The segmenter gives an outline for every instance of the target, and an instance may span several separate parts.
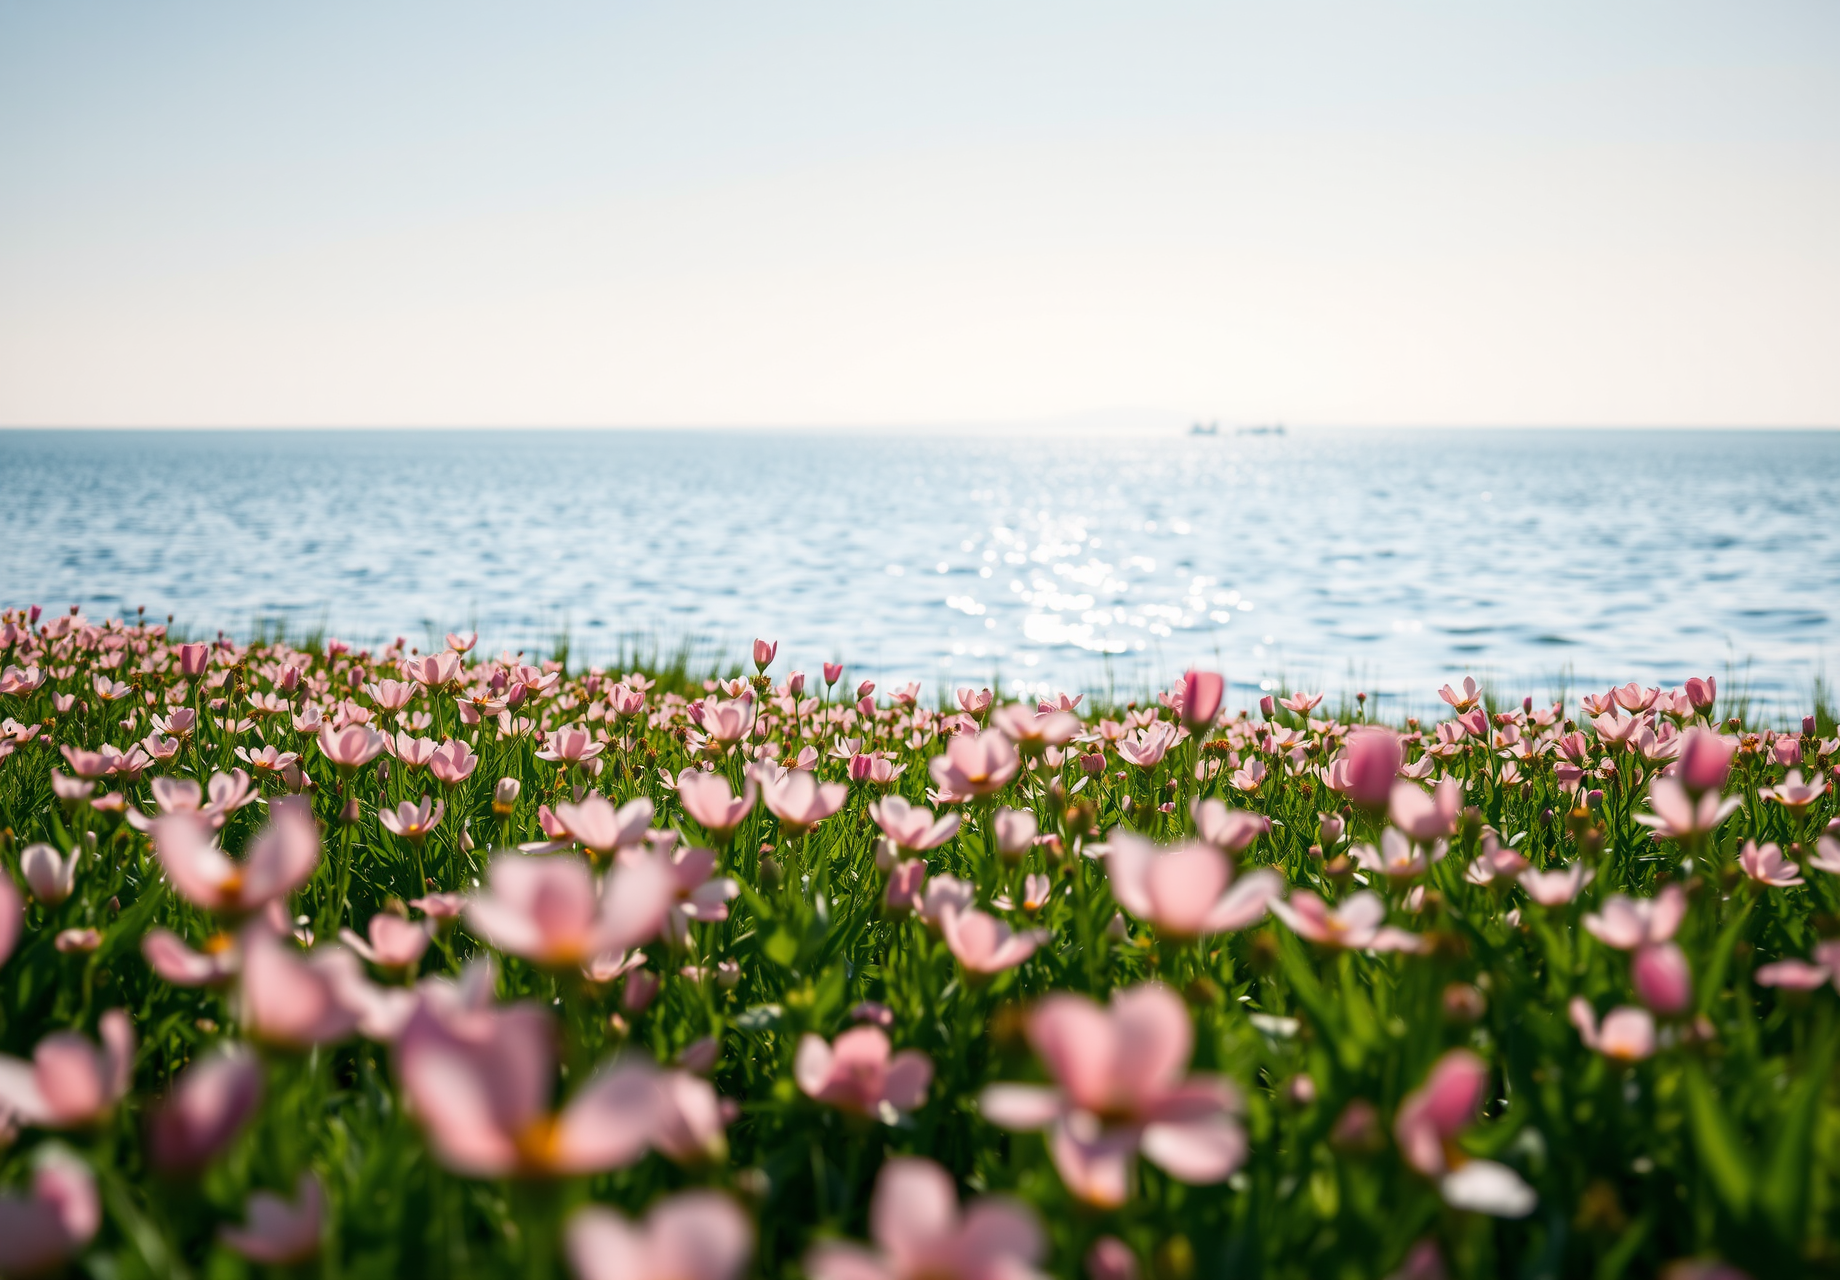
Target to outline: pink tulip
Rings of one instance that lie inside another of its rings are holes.
[[[23,929],[24,921],[24,906],[22,898],[10,875],[0,868],[0,965],[4,964],[12,952]]]
[[[31,1063],[0,1054],[0,1124],[9,1116],[17,1122],[48,1129],[69,1129],[90,1125],[105,1118],[129,1090],[135,1047],[134,1031],[125,1013],[117,1009],[103,1013],[98,1027],[103,1047],[99,1050],[86,1038],[73,1032],[55,1033],[39,1041]]]
[[[1048,903],[1053,891],[1053,881],[1045,874],[1031,874],[1025,877],[1024,887],[1023,908],[1030,912],[1037,912]]]
[[[378,708],[387,711],[398,711],[408,704],[416,695],[418,691],[414,684],[384,679],[377,682],[365,685],[364,689]]]
[[[320,726],[317,739],[323,756],[342,771],[349,773],[360,768],[378,755],[386,744],[386,738],[366,725],[353,723],[336,732],[330,724]]]
[[[74,890],[75,876],[81,850],[74,850],[65,858],[50,844],[36,843],[27,846],[20,854],[20,872],[35,899],[46,906],[56,906],[67,900]]]
[[[1219,673],[1191,669],[1184,677],[1181,708],[1183,723],[1193,731],[1199,731],[1213,723],[1218,714],[1225,687],[1225,680]]]
[[[1164,758],[1179,736],[1178,727],[1166,721],[1156,721],[1117,744],[1118,753],[1126,762],[1143,769],[1154,769]]]
[[[1639,999],[1652,1012],[1666,1016],[1680,1015],[1688,1010],[1692,1000],[1692,977],[1684,952],[1673,942],[1641,945],[1634,953],[1631,960],[1631,980]]]
[[[40,1157],[29,1196],[0,1195],[0,1273],[10,1276],[35,1275],[52,1271],[78,1255],[96,1235],[101,1222],[101,1208],[91,1168],[73,1155],[54,1148]]]
[[[202,674],[208,665],[209,647],[203,643],[180,644],[176,650],[181,672],[189,678]]]
[[[751,779],[745,782],[741,796],[735,796],[726,778],[718,774],[687,770],[678,777],[678,794],[687,815],[711,834],[721,839],[731,835],[753,810],[757,797],[755,785]]]
[[[927,883],[927,865],[923,860],[915,859],[896,864],[890,871],[884,898],[887,907],[894,911],[917,910],[921,904],[923,891]]]
[[[1709,711],[1716,701],[1716,681],[1713,677],[1699,678],[1695,677],[1687,680],[1685,686],[1686,694],[1693,708],[1703,713]]]
[[[1201,840],[1229,855],[1237,855],[1270,830],[1270,820],[1261,815],[1243,810],[1230,809],[1218,798],[1192,801],[1191,813]],[[1339,819],[1326,815],[1323,820],[1324,840],[1335,841],[1327,834],[1330,822],[1336,822],[1339,837]]]
[[[1694,799],[1707,794],[1716,795],[1725,784],[1736,746],[1715,731],[1695,727],[1682,735],[1673,773],[1680,786]]]
[[[809,1032],[800,1040],[793,1071],[801,1091],[820,1102],[893,1123],[901,1112],[913,1111],[924,1103],[934,1070],[926,1054],[912,1049],[892,1054],[888,1036],[877,1026],[860,1026],[840,1034],[832,1044]]]
[[[1594,871],[1575,862],[1555,871],[1542,871],[1529,868],[1520,873],[1518,880],[1522,888],[1534,902],[1544,907],[1553,908],[1564,906],[1574,901],[1581,889],[1594,878]]]
[[[468,779],[477,768],[480,758],[470,750],[466,742],[456,739],[445,742],[435,749],[429,760],[429,768],[438,781],[448,786],[456,786]]]
[[[345,945],[368,962],[381,968],[401,970],[411,968],[418,964],[430,941],[427,924],[418,925],[386,912],[379,912],[371,918],[367,929],[368,940],[349,929],[342,930],[340,936]]]
[[[536,758],[555,763],[579,765],[598,757],[605,749],[605,743],[595,741],[586,730],[577,726],[565,726],[550,734],[543,748],[535,753]]]
[[[1163,986],[1150,984],[1114,993],[1108,1008],[1082,996],[1063,993],[1046,996],[1028,1020],[1028,1038],[1059,1087],[1003,1084],[987,1087],[979,1104],[986,1117],[999,1126],[1016,1130],[1051,1127],[1050,1149],[1063,1181],[1078,1197],[1101,1207],[1116,1207],[1127,1198],[1137,1151],[1180,1181],[1196,1185],[1222,1182],[1244,1162],[1247,1152],[1246,1134],[1235,1117],[1241,1106],[1236,1090],[1224,1077],[1185,1075],[1193,1044],[1192,1026],[1180,998]]]
[[[923,852],[943,845],[955,836],[961,824],[961,816],[955,812],[938,819],[930,810],[912,805],[901,796],[892,794],[868,805],[868,815],[898,849],[908,852]]]
[[[942,874],[925,881],[917,908],[920,919],[930,927],[943,928],[944,917],[948,911],[970,910],[976,902],[976,887],[949,874]],[[924,870],[924,863],[915,863],[920,867]]]
[[[1296,891],[1287,902],[1273,898],[1268,904],[1270,911],[1301,937],[1321,945],[1357,950],[1418,952],[1424,945],[1423,939],[1406,931],[1384,925],[1386,905],[1375,893],[1363,890],[1353,894],[1333,911],[1319,897],[1310,891]]]
[[[577,1280],[739,1280],[754,1249],[754,1229],[746,1214],[728,1197],[716,1191],[690,1190],[657,1201],[640,1224],[632,1223],[614,1210],[597,1205],[587,1205],[572,1213],[566,1229],[566,1250]]]
[[[1711,833],[1742,805],[1741,799],[1735,796],[1721,801],[1717,789],[1705,790],[1696,801],[1691,790],[1678,777],[1657,777],[1650,784],[1650,803],[1654,815],[1635,814],[1637,822],[1655,829],[1665,838],[1686,839]]]
[[[1738,862],[1743,871],[1755,882],[1775,888],[1787,888],[1805,884],[1798,865],[1786,857],[1779,846],[1771,841],[1759,847],[1755,841],[1747,840],[1740,851]]]
[[[974,690],[969,688],[959,688],[956,692],[957,701],[966,714],[976,716],[988,708],[992,702],[993,696],[991,689]]]
[[[753,729],[757,713],[756,707],[751,697],[733,701],[723,702],[712,700],[704,704],[702,710],[702,729],[712,741],[724,747],[743,741]]]
[[[770,643],[764,640],[757,639],[753,642],[752,651],[752,657],[758,671],[764,672],[773,661],[777,653],[777,642]]]
[[[524,1004],[473,1011],[441,1010],[425,1000],[404,1029],[396,1046],[398,1073],[404,1092],[438,1159],[451,1170],[474,1177],[594,1173],[628,1165],[643,1153],[652,1135],[656,1068],[638,1059],[595,1076],[581,1087],[559,1114],[549,1110],[555,1075],[553,1019],[535,1006]]]
[[[418,805],[403,801],[393,809],[380,809],[378,815],[380,825],[398,837],[418,843],[424,840],[441,821],[445,810],[445,801],[429,799],[425,794]]]
[[[1021,1203],[995,1197],[980,1199],[961,1215],[951,1176],[940,1165],[922,1157],[894,1157],[882,1166],[870,1207],[870,1233],[879,1251],[848,1243],[826,1241],[815,1246],[805,1257],[803,1271],[812,1280],[1036,1280],[1047,1245],[1034,1212]]]
[[[167,1172],[190,1172],[203,1167],[223,1151],[234,1139],[260,1103],[264,1077],[259,1059],[243,1045],[230,1045],[199,1059],[179,1075],[171,1093],[150,1115],[148,1123],[148,1152],[153,1166]]]
[[[972,736],[958,735],[949,740],[944,754],[932,758],[928,763],[929,771],[939,791],[941,802],[955,803],[996,793],[1008,784],[1020,771],[1020,759],[1010,739],[1000,731],[990,730]]]
[[[1403,762],[1399,739],[1389,730],[1375,727],[1359,728],[1349,734],[1344,752],[1347,768],[1345,793],[1353,804],[1371,812],[1378,812],[1387,806],[1397,773]]]
[[[219,1238],[228,1248],[250,1261],[273,1266],[288,1266],[309,1260],[319,1252],[325,1199],[316,1175],[303,1171],[298,1180],[293,1204],[270,1192],[255,1192],[246,1200],[244,1227],[219,1227]]]
[[[995,815],[992,825],[998,853],[1003,857],[1014,860],[1021,858],[1032,846],[1037,834],[1037,821],[1033,811],[1001,807]]]
[[[1583,927],[1605,945],[1621,950],[1633,950],[1642,945],[1663,943],[1672,939],[1686,913],[1687,905],[1685,891],[1677,884],[1668,884],[1652,899],[1632,899],[1620,894],[1613,895],[1604,903],[1600,913],[1587,913],[1582,920]]]
[[[1389,815],[1392,823],[1414,842],[1423,844],[1450,836],[1455,832],[1462,805],[1462,786],[1454,779],[1447,778],[1428,796],[1420,787],[1410,782],[1402,781],[1394,784],[1389,795]]]
[[[788,835],[803,835],[817,823],[841,810],[849,795],[848,787],[840,783],[819,783],[813,773],[803,770],[792,770],[776,783],[764,788],[764,804],[779,820],[782,832]]]
[[[579,804],[558,803],[554,816],[571,838],[592,852],[603,855],[611,854],[618,849],[636,847],[643,842],[655,814],[651,800],[642,796],[616,809],[607,798],[591,791]]]
[[[978,975],[990,975],[1022,964],[1052,935],[1045,929],[1016,932],[1005,923],[979,910],[968,908],[947,907],[939,916],[940,928],[950,950],[968,972]]]
[[[340,997],[340,985],[331,970],[334,952],[323,952],[303,960],[292,948],[259,924],[245,928],[242,938],[243,961],[238,1009],[244,1028],[252,1039],[282,1048],[301,1050],[346,1039],[357,1029],[358,1016]]]
[[[1283,892],[1283,878],[1267,867],[1249,872],[1234,883],[1231,861],[1212,845],[1193,844],[1163,851],[1136,834],[1118,828],[1109,835],[1107,861],[1108,873],[1114,897],[1128,911],[1173,938],[1189,938],[1244,929],[1265,917],[1268,903]]]
[[[254,911],[293,892],[310,877],[320,858],[320,837],[316,823],[304,805],[278,799],[270,807],[270,823],[251,840],[243,862],[232,861],[212,842],[209,824],[200,817],[181,813],[159,818],[153,823],[153,847],[175,890],[199,907],[232,914]]]
[[[574,968],[600,954],[625,951],[656,936],[676,895],[673,876],[662,860],[652,855],[611,869],[598,893],[587,862],[575,856],[532,857],[506,853],[492,860],[486,893],[473,899],[466,912],[471,925],[496,949],[556,969]]]
[[[1647,1010],[1630,1006],[1619,1007],[1606,1016],[1600,1028],[1590,1003],[1580,996],[1572,999],[1568,1008],[1569,1016],[1586,1046],[1608,1058],[1627,1063],[1642,1061],[1655,1052],[1655,1029],[1653,1017]]]

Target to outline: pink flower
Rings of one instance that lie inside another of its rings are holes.
[[[598,893],[588,863],[576,856],[533,857],[504,853],[491,862],[486,893],[473,899],[466,911],[470,923],[494,948],[554,969],[573,968],[600,954],[625,951],[656,936],[675,897],[675,881],[661,859],[651,856],[612,868]]]
[[[1581,996],[1573,998],[1568,1008],[1569,1016],[1586,1046],[1608,1058],[1628,1063],[1644,1060],[1655,1052],[1655,1029],[1653,1017],[1647,1010],[1630,1006],[1617,1007],[1607,1015],[1599,1028],[1592,1005]]]
[[[1581,889],[1594,878],[1594,871],[1575,862],[1555,871],[1541,871],[1530,868],[1521,872],[1518,878],[1521,887],[1534,902],[1544,907],[1553,908],[1564,906],[1574,901]]]
[[[30,1196],[0,1195],[0,1271],[9,1276],[26,1276],[52,1271],[81,1252],[95,1235],[101,1223],[101,1208],[93,1176],[88,1166],[75,1156],[54,1148],[39,1159]]]
[[[244,1028],[252,1039],[283,1048],[300,1050],[347,1039],[357,1028],[358,1016],[341,997],[341,986],[334,972],[336,950],[303,958],[260,923],[246,928],[242,939],[243,961],[238,1009]]]
[[[1082,996],[1064,993],[1047,996],[1028,1020],[1028,1038],[1059,1087],[1001,1084],[986,1088],[979,1105],[990,1121],[1009,1129],[1051,1128],[1050,1146],[1057,1169],[1073,1194],[1101,1207],[1116,1207],[1128,1197],[1135,1158],[1139,1151],[1179,1181],[1196,1185],[1222,1182],[1243,1163],[1247,1153],[1246,1135],[1234,1115],[1241,1108],[1237,1092],[1225,1078],[1185,1074],[1193,1043],[1193,1031],[1181,1000],[1165,987],[1149,984],[1115,993],[1108,1008]]]
[[[1343,756],[1346,766],[1346,780],[1344,792],[1352,803],[1371,812],[1377,812],[1386,807],[1403,757],[1398,737],[1388,729],[1370,727],[1358,729],[1349,734]]]
[[[1032,1211],[1020,1203],[994,1197],[978,1200],[961,1216],[951,1176],[935,1162],[921,1157],[894,1157],[883,1165],[870,1206],[870,1232],[880,1252],[843,1242],[821,1242],[805,1257],[803,1270],[810,1280],[1041,1280],[1037,1267],[1046,1252],[1046,1240]]]
[[[342,930],[340,936],[345,945],[368,962],[379,967],[398,970],[411,968],[418,964],[430,941],[427,924],[415,924],[387,912],[379,912],[371,918],[367,929],[368,940],[349,929]]]
[[[432,690],[443,688],[458,681],[461,673],[461,660],[458,652],[449,651],[406,660],[401,665],[405,675]]]
[[[0,964],[4,964],[15,946],[24,924],[24,906],[22,898],[11,877],[0,867]]]
[[[1704,728],[1689,729],[1682,737],[1673,772],[1674,776],[1689,795],[1696,798],[1709,793],[1716,794],[1725,784],[1736,746],[1718,733]]]
[[[1225,687],[1224,678],[1218,673],[1191,669],[1184,676],[1181,706],[1182,721],[1193,731],[1198,731],[1212,724],[1218,714]]]
[[[1114,898],[1134,915],[1173,937],[1188,938],[1243,929],[1265,917],[1268,903],[1283,892],[1284,882],[1278,873],[1265,867],[1249,873],[1234,883],[1231,861],[1212,845],[1193,844],[1163,851],[1132,832],[1118,829],[1109,834],[1107,864]]]
[[[895,911],[917,910],[921,904],[921,895],[927,883],[927,865],[923,860],[914,859],[896,864],[890,871],[884,898],[887,907]]]
[[[712,922],[728,918],[728,902],[740,894],[740,886],[733,878],[715,876],[719,863],[715,851],[692,847],[676,850],[668,863],[673,885],[673,902],[668,915],[668,933],[680,947],[688,943],[688,925],[689,921]]]
[[[725,747],[739,742],[748,736],[755,724],[757,710],[753,700],[749,697],[733,701],[724,702],[711,699],[703,705],[701,713],[701,726],[705,734],[714,742]]]
[[[1754,980],[1760,985],[1798,990],[1812,990],[1832,980],[1840,990],[1840,940],[1821,943],[1814,950],[1814,960],[1812,964],[1795,959],[1787,959],[1761,966],[1755,971]]]
[[[1459,696],[1448,683],[1438,691],[1440,698],[1459,712],[1464,712],[1477,705],[1480,700],[1480,692],[1479,687],[1473,677],[1466,676],[1463,681],[1463,693]]]
[[[838,812],[850,796],[848,787],[841,783],[819,783],[813,773],[803,770],[792,770],[777,782],[764,788],[764,804],[779,820],[783,832],[788,835],[802,835],[822,820]]]
[[[1191,813],[1201,840],[1230,855],[1236,855],[1248,847],[1260,836],[1270,830],[1270,820],[1261,815],[1247,811],[1229,808],[1220,800],[1211,798],[1192,802]],[[1323,827],[1327,831],[1327,818]]]
[[[20,872],[35,899],[46,906],[56,906],[67,900],[74,890],[75,877],[81,850],[74,850],[65,858],[50,844],[36,843],[27,846],[20,854]]]
[[[233,938],[226,934],[214,935],[202,953],[193,951],[176,935],[164,929],[154,929],[142,939],[142,952],[151,967],[160,978],[176,986],[191,987],[220,984],[229,980],[240,970],[241,956]]]
[[[654,809],[650,799],[641,797],[616,809],[607,798],[591,791],[578,804],[560,803],[555,808],[555,818],[571,838],[594,853],[605,855],[623,848],[636,847],[642,843],[653,819]]]
[[[1636,814],[1635,820],[1658,831],[1663,836],[1675,839],[1686,839],[1710,833],[1741,807],[1742,800],[1735,796],[1721,802],[1717,790],[1707,790],[1696,800],[1679,778],[1657,777],[1650,784],[1650,803],[1654,815]]]
[[[594,1173],[630,1164],[642,1154],[652,1137],[656,1069],[647,1061],[634,1061],[603,1072],[586,1082],[559,1114],[548,1109],[555,1078],[553,1020],[528,1003],[481,1010],[441,1010],[425,1000],[406,1025],[397,1044],[398,1073],[405,1095],[439,1160],[453,1171],[476,1177]]]
[[[1631,961],[1631,979],[1639,1000],[1652,1011],[1667,1017],[1687,1012],[1692,1000],[1692,977],[1684,952],[1673,941],[1644,945],[1636,949]]]
[[[1805,782],[1799,769],[1790,769],[1783,781],[1775,786],[1761,789],[1758,795],[1765,800],[1772,800],[1799,815],[1827,792],[1827,781],[1818,774]]]
[[[1020,770],[1020,759],[1010,739],[1001,732],[990,730],[972,736],[958,735],[949,740],[945,753],[929,760],[929,771],[939,791],[941,802],[955,803],[996,793],[1008,784]]]
[[[992,728],[1008,737],[1021,751],[1033,757],[1049,747],[1063,747],[1082,731],[1083,726],[1077,717],[1060,710],[1040,712],[1021,704],[1009,704],[999,708],[991,714],[990,724]]]
[[[1384,925],[1386,905],[1376,894],[1366,890],[1357,891],[1332,911],[1315,893],[1300,890],[1292,894],[1288,901],[1270,900],[1269,909],[1299,936],[1322,945],[1355,950],[1396,951],[1418,952],[1424,945],[1422,938],[1406,931]]]
[[[378,815],[380,824],[387,830],[401,838],[416,842],[424,840],[440,822],[444,814],[444,801],[431,799],[424,795],[418,806],[402,801],[394,810],[380,809]]]
[[[939,914],[939,925],[948,947],[966,970],[979,975],[993,974],[1022,964],[1052,935],[1045,929],[1016,932],[1005,923],[979,910],[948,905]]]
[[[892,794],[868,805],[868,815],[898,849],[909,852],[923,852],[943,845],[955,836],[961,824],[961,816],[955,812],[938,819],[930,810],[912,805],[901,796]]]
[[[1828,835],[1821,835],[1816,842],[1816,854],[1809,861],[1810,866],[1827,874],[1840,875],[1840,842]],[[0,960],[4,960],[5,950],[4,943],[0,943]]]
[[[1395,828],[1389,827],[1382,831],[1381,847],[1379,851],[1368,845],[1356,845],[1351,851],[1352,859],[1366,870],[1393,878],[1412,878],[1423,874],[1434,863],[1446,856],[1448,849],[1445,840],[1438,839],[1428,854]]]
[[[651,1142],[657,1151],[684,1167],[718,1166],[727,1159],[728,1149],[724,1127],[739,1114],[734,1102],[718,1097],[710,1083],[685,1069],[657,1075],[657,1097],[652,1111],[653,1131]]]
[[[377,707],[386,711],[398,711],[408,704],[416,695],[418,691],[414,684],[384,679],[365,686],[365,690]]]
[[[590,1204],[572,1213],[566,1229],[566,1250],[577,1280],[739,1280],[753,1250],[754,1228],[746,1215],[729,1197],[714,1191],[694,1190],[677,1193],[654,1204],[641,1225],[632,1223],[612,1209]]]
[[[1604,903],[1601,913],[1587,913],[1582,920],[1583,927],[1605,945],[1621,950],[1633,950],[1641,945],[1667,942],[1672,939],[1686,913],[1687,905],[1685,891],[1677,884],[1668,884],[1652,899],[1632,899],[1620,894],[1613,895]]]
[[[1032,811],[1012,809],[1006,806],[998,809],[991,824],[998,853],[1002,856],[1011,859],[1020,859],[1032,846],[1038,830],[1036,817]]]
[[[745,781],[741,797],[735,796],[726,778],[722,775],[687,769],[677,780],[679,798],[687,815],[711,834],[720,838],[726,838],[743,822],[754,807],[758,796],[752,779]]]
[[[192,815],[176,814],[157,819],[153,825],[153,848],[176,891],[196,905],[225,913],[250,912],[289,894],[306,881],[320,861],[320,834],[309,810],[293,802],[277,800],[270,807],[270,823],[251,840],[244,860],[239,863],[225,856],[212,841],[208,822]]]
[[[1125,1242],[1116,1236],[1107,1235],[1097,1239],[1088,1251],[1084,1261],[1084,1267],[1088,1280],[1139,1280],[1140,1271],[1136,1256]]]
[[[1456,780],[1447,777],[1429,797],[1419,786],[1401,780],[1393,785],[1389,797],[1389,810],[1392,823],[1415,842],[1422,844],[1450,836],[1455,831],[1462,804],[1462,787]]]
[[[250,1261],[275,1266],[286,1266],[312,1259],[319,1251],[324,1207],[323,1191],[315,1174],[304,1171],[297,1181],[295,1204],[266,1191],[253,1193],[246,1201],[244,1227],[220,1226],[219,1237],[227,1247]]]
[[[168,1097],[151,1113],[148,1123],[148,1154],[155,1167],[168,1172],[192,1171],[206,1165],[230,1144],[259,1105],[262,1093],[263,1072],[259,1059],[243,1045],[229,1045],[199,1059],[181,1073]]]
[[[1798,865],[1786,857],[1779,846],[1771,841],[1759,847],[1755,841],[1747,840],[1739,854],[1738,863],[1747,876],[1756,882],[1776,888],[1786,888],[1805,884]]]
[[[1053,885],[1050,878],[1043,874],[1031,874],[1025,877],[1024,888],[1023,908],[1030,912],[1036,912],[1046,905],[1052,895]]]
[[[31,1063],[0,1054],[0,1126],[8,1119],[47,1129],[68,1129],[90,1125],[106,1117],[127,1092],[131,1081],[135,1044],[134,1032],[126,1014],[117,1008],[103,1014],[98,1025],[102,1044],[100,1051],[85,1037],[73,1032],[58,1032],[39,1041]]]
[[[1424,1084],[1401,1101],[1395,1120],[1395,1135],[1401,1154],[1413,1168],[1428,1176],[1438,1176],[1450,1169],[1447,1146],[1475,1120],[1483,1103],[1490,1073],[1482,1059],[1468,1050],[1455,1049],[1444,1054],[1436,1063]]]
[[[318,743],[324,757],[342,771],[349,773],[360,768],[378,755],[386,746],[386,738],[366,725],[355,723],[335,732],[331,724],[322,724],[318,733]]]
[[[891,1055],[890,1041],[878,1026],[856,1026],[838,1036],[833,1045],[808,1032],[800,1041],[794,1065],[794,1075],[802,1092],[821,1102],[893,1123],[901,1112],[912,1111],[923,1104],[933,1075],[932,1063],[925,1053],[910,1049]]]
[[[1118,754],[1127,762],[1142,769],[1153,769],[1161,762],[1180,734],[1178,727],[1166,721],[1158,720],[1117,743]]]
[[[454,739],[445,742],[434,750],[429,760],[430,770],[438,781],[446,785],[455,786],[467,780],[477,768],[480,759],[463,740]]]
[[[577,726],[566,726],[556,730],[548,736],[544,748],[534,753],[536,758],[555,763],[578,765],[595,758],[605,750],[605,744],[594,740],[586,730]]]

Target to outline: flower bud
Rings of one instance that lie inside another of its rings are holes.
[[[1085,1258],[1085,1271],[1090,1280],[1139,1280],[1139,1267],[1136,1257],[1125,1243],[1116,1236],[1107,1235],[1100,1238],[1092,1245]]]
[[[494,814],[500,817],[508,816],[514,808],[521,792],[521,783],[518,778],[507,776],[500,778],[495,788],[493,803]]]
[[[1639,946],[1631,960],[1631,979],[1639,1000],[1653,1012],[1667,1017],[1683,1013],[1691,1006],[1692,986],[1690,969],[1681,947],[1671,942]]]

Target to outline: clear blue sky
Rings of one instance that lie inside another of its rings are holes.
[[[1840,424],[1840,3],[1802,3],[1324,3],[346,4],[0,3],[0,424],[869,424],[1024,420],[1137,408],[1227,419],[1338,423]]]

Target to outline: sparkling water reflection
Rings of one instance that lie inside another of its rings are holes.
[[[565,628],[581,658],[614,657],[624,636],[701,637],[735,654],[755,632],[776,637],[799,666],[841,655],[859,677],[1136,691],[1194,661],[1222,665],[1242,687],[1264,682],[1374,691],[1421,706],[1441,681],[1468,670],[1543,696],[1567,677],[1573,690],[1615,677],[1671,682],[1748,663],[1759,694],[1801,702],[1840,629],[1840,542],[1832,507],[1840,488],[1840,434],[1801,433],[1447,432],[1134,439],[733,433],[0,433],[9,500],[0,511],[9,602],[82,603],[93,615],[147,608],[196,627],[276,621],[364,641],[475,624],[490,647],[548,649]]]

